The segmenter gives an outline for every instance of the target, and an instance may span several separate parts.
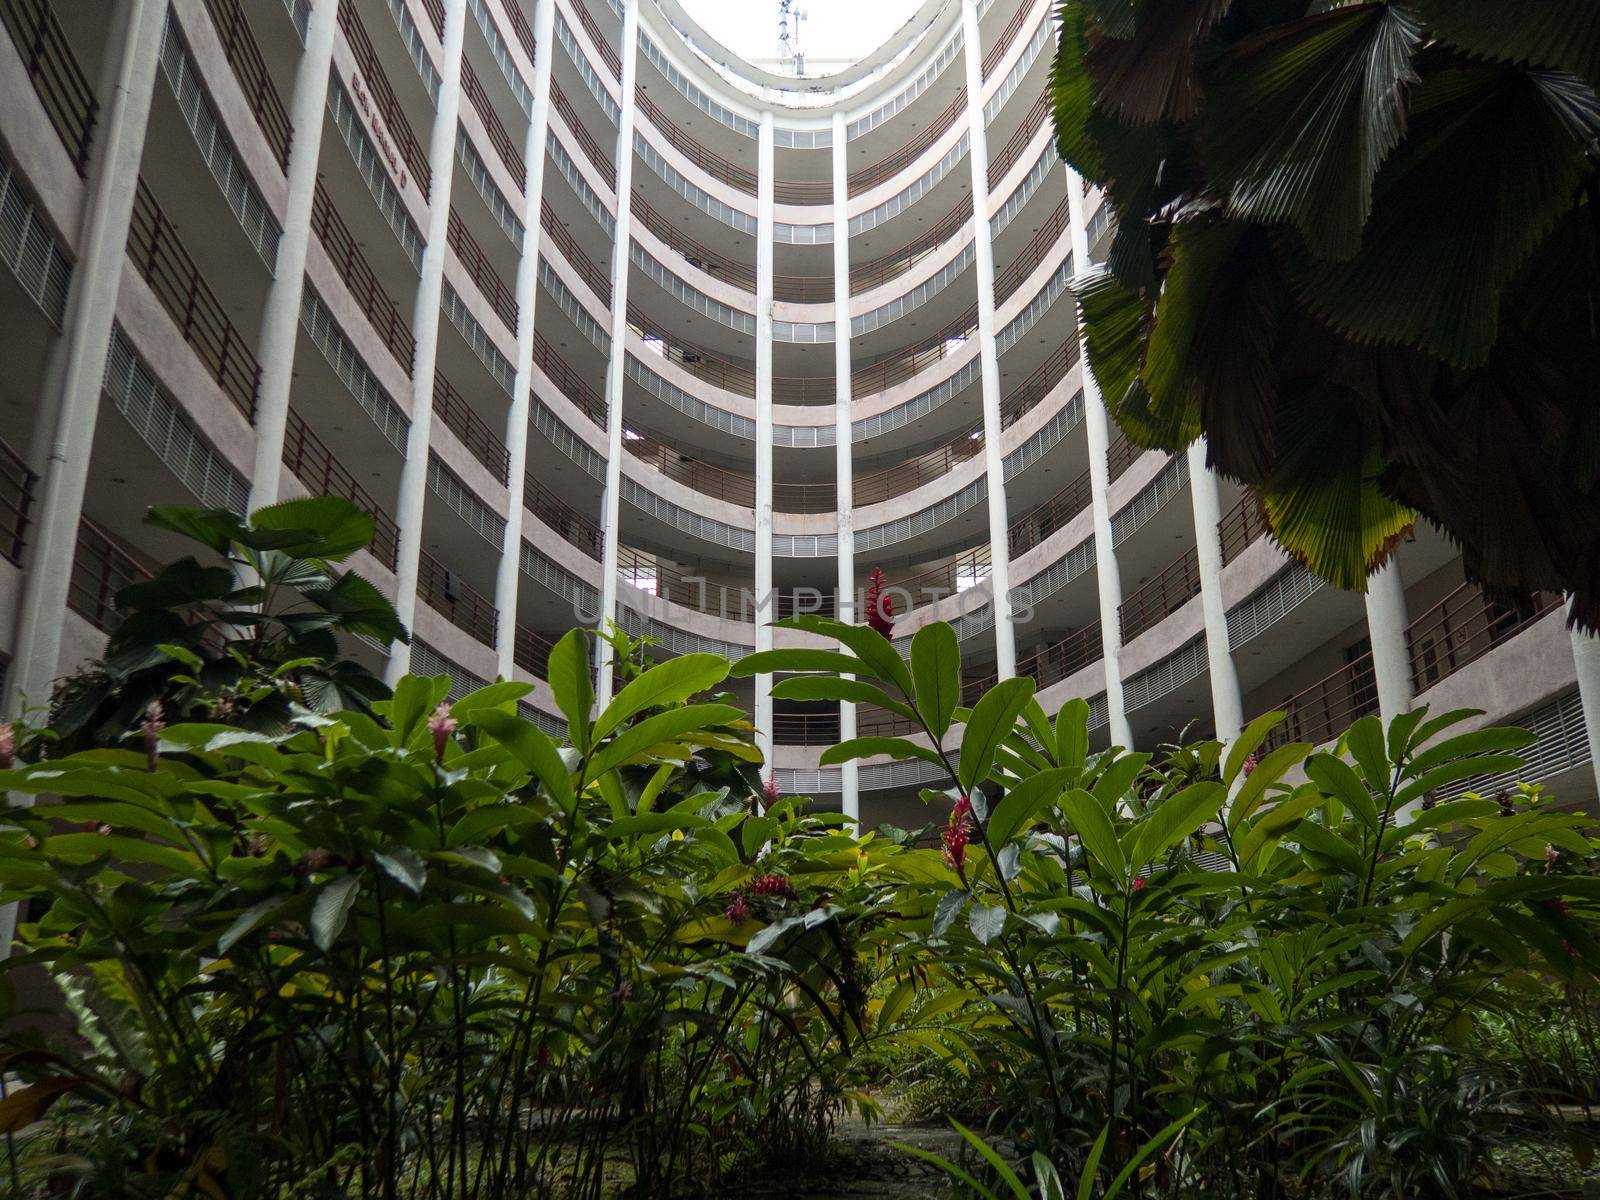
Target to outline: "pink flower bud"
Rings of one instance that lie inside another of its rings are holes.
[[[154,773],[159,769],[159,736],[166,727],[163,705],[159,699],[151,702],[141,727],[146,749],[148,770]]]
[[[429,729],[432,735],[436,752],[436,758],[442,760],[447,741],[458,727],[458,723],[450,714],[450,706],[446,703],[441,703],[436,709],[429,721]]]

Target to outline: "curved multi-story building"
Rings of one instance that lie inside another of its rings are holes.
[[[462,689],[499,675],[533,682],[528,711],[559,728],[542,674],[550,641],[575,623],[610,619],[667,655],[801,641],[771,621],[804,609],[846,613],[874,567],[899,589],[897,641],[941,617],[959,630],[970,687],[1018,671],[1035,677],[1047,703],[1088,698],[1097,739],[1148,748],[1183,731],[1229,735],[1261,711],[1288,708],[1285,736],[1324,741],[1359,714],[1420,704],[1480,707],[1539,732],[1532,771],[1581,801],[1594,793],[1596,644],[1569,638],[1558,598],[1508,611],[1463,584],[1457,553],[1421,529],[1363,597],[1324,586],[1270,543],[1252,499],[1205,470],[1203,448],[1179,457],[1137,450],[1116,433],[1082,364],[1069,283],[1107,250],[1111,214],[1057,158],[1048,117],[1054,0],[926,0],[890,43],[841,74],[799,81],[752,68],[668,0],[0,0],[0,249],[7,352],[0,366],[0,643],[9,712],[99,649],[113,592],[175,549],[139,518],[156,501],[248,508],[304,492],[344,494],[374,514],[379,536],[358,567],[392,595],[416,637],[384,669],[450,673]],[[915,763],[820,768],[822,749],[855,732],[900,732],[889,713],[772,701],[768,679],[744,693],[784,787],[886,815],[923,783]]]

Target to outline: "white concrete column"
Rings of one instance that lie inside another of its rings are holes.
[[[623,411],[631,234],[631,201],[634,148],[639,0],[626,0],[621,32],[620,112],[615,155],[617,208],[611,271],[612,308],[610,333],[611,351],[606,370],[605,389],[608,417],[606,470],[601,523],[603,542],[599,629],[606,630],[617,617],[621,469],[623,453]],[[602,640],[598,643],[597,703],[603,709],[612,694],[613,664],[610,644]]]
[[[762,110],[758,144],[757,199],[758,218],[757,251],[755,378],[755,543],[754,560],[755,620],[755,648],[758,653],[772,649],[774,608],[773,585],[773,403],[774,203],[774,119],[771,110]],[[766,757],[765,776],[773,772],[773,712],[771,672],[755,676],[755,721],[757,741]]]
[[[459,118],[467,0],[447,0],[438,98],[429,141],[428,161],[431,178],[426,236],[411,326],[415,342],[411,387],[412,407],[411,422],[397,496],[398,543],[395,604],[402,622],[411,628],[416,610],[433,411],[434,385],[443,280]],[[391,686],[410,670],[411,646],[397,642],[392,645],[384,676]]]
[[[504,546],[496,574],[495,601],[498,616],[497,637],[497,672],[503,679],[513,678],[520,577],[520,553],[525,516],[525,487],[540,247],[542,235],[542,213],[554,41],[554,0],[535,0],[533,32],[537,54],[532,89],[533,106],[524,142],[524,160],[527,165],[522,244],[514,286],[518,309],[515,374],[505,436],[509,459],[509,499]]]
[[[855,570],[853,548],[853,449],[851,327],[848,198],[848,123],[843,111],[835,111],[832,120],[833,241],[836,400],[835,409],[837,532],[837,614],[840,621],[855,622]],[[844,815],[856,821],[860,816],[858,764],[853,761],[841,765],[841,802]],[[845,742],[857,736],[855,703],[844,700],[840,707],[840,739]]]
[[[287,200],[272,282],[269,287],[256,350],[261,369],[255,416],[256,445],[248,505],[251,510],[273,504],[280,498],[282,463],[307,258],[329,78],[337,23],[336,0],[319,0],[310,12],[305,45],[296,69],[290,111],[292,135],[287,173]]]
[[[1368,577],[1365,603],[1381,719],[1386,725],[1411,707],[1413,696],[1413,679],[1406,631],[1409,623],[1403,581],[1397,557],[1392,556],[1383,568]]]
[[[1217,477],[1206,464],[1206,442],[1200,437],[1188,447],[1188,464],[1210,683],[1216,739],[1227,745],[1237,738],[1244,724],[1242,699],[1235,662],[1231,654],[1222,584],[1223,557],[1220,530],[1221,511]]]
[[[40,472],[17,623],[16,656],[7,673],[3,712],[12,717],[27,707],[48,705],[57,671],[65,610],[133,207],[168,8],[167,0],[120,0],[111,25],[107,61],[99,89],[104,114],[91,149],[88,191],[79,243],[81,253],[72,278],[57,388],[43,396],[38,418],[45,461],[31,464]]]
[[[962,0],[970,165],[971,169],[984,445],[996,649],[998,678],[1005,679],[1015,675],[1015,634],[1010,602],[1009,523],[1001,439],[1001,388],[995,328],[995,271],[989,213],[988,159],[983,100],[982,53],[977,0]]]
[[[1085,426],[1091,486],[1091,499],[1107,710],[1111,743],[1132,749],[1133,739],[1126,715],[1120,665],[1121,638],[1120,611],[1122,596],[1120,574],[1114,547],[1109,499],[1109,419],[1098,384],[1090,368],[1086,343],[1079,327],[1079,346],[1085,402]],[[1083,180],[1070,167],[1066,167],[1074,273],[1082,275],[1090,269]]]
[[[1597,788],[1600,788],[1600,637],[1572,628],[1571,641],[1592,769],[1595,775]],[[1568,616],[1570,622],[1572,615],[1571,602],[1569,597]]]

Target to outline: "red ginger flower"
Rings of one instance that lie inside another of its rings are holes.
[[[775,874],[767,874],[757,877],[752,884],[752,891],[758,896],[772,896],[788,898],[793,898],[795,894],[791,881],[786,877]]]
[[[865,596],[866,624],[886,638],[892,638],[895,614],[893,593],[888,589],[881,568],[874,568],[867,585]]]
[[[736,892],[731,900],[724,910],[724,914],[727,918],[735,923],[741,923],[750,917],[751,913],[748,903],[742,892]]]
[[[1146,887],[1145,880],[1141,877],[1135,877],[1131,886],[1132,891],[1137,892],[1142,890]]]
[[[1242,773],[1243,777],[1248,778],[1253,772],[1258,764],[1256,754],[1252,752],[1246,755],[1242,765]]]
[[[450,714],[450,706],[446,703],[440,703],[429,721],[429,729],[433,738],[437,758],[442,760],[446,743],[458,727],[458,723]]]
[[[766,808],[770,808],[782,799],[783,794],[777,781],[776,774],[774,773],[767,777],[763,786],[763,794]]]
[[[944,861],[964,879],[965,851],[975,829],[972,805],[969,798],[963,797],[956,802],[952,809],[946,828],[941,834]]]

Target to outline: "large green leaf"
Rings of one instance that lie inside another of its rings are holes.
[[[798,629],[836,640],[856,655],[871,674],[897,687],[909,698],[913,693],[914,687],[908,667],[890,641],[877,631],[865,626],[858,626],[815,615],[802,615],[780,622],[780,626]]]
[[[1269,224],[1290,223],[1300,230],[1312,252],[1322,258],[1345,259],[1356,253],[1371,205],[1372,183],[1381,164],[1403,136],[1405,86],[1415,78],[1410,61],[1423,35],[1415,15],[1402,3],[1347,5],[1291,22],[1274,25],[1230,49],[1209,88],[1200,132],[1212,183],[1227,194],[1230,214]]]
[[[1315,573],[1345,590],[1364,591],[1367,574],[1380,567],[1415,520],[1415,512],[1383,496],[1375,482],[1383,465],[1376,439],[1365,430],[1359,396],[1324,381],[1284,389],[1280,397],[1276,434],[1277,460],[1270,483],[1263,491],[1262,504],[1275,536],[1284,549]]]
[[[1202,93],[1198,77],[1197,47],[1234,0],[1164,0],[1160,5],[1121,5],[1125,11],[1137,11],[1138,17],[1126,37],[1102,35],[1093,38],[1083,58],[1093,82],[1096,107],[1136,125],[1183,122],[1197,114]]]
[[[910,706],[889,696],[882,688],[868,681],[831,675],[800,675],[779,680],[774,684],[772,693],[775,698],[808,701],[837,701],[878,706],[912,721],[916,721],[917,716]]]
[[[1059,33],[1051,74],[1051,92],[1056,143],[1062,159],[1086,178],[1097,179],[1103,174],[1098,148],[1090,132],[1090,120],[1093,110],[1093,89],[1083,57],[1086,50],[1086,13],[1083,4],[1067,1],[1059,9]]]
[[[1115,879],[1124,880],[1127,873],[1127,864],[1107,811],[1095,798],[1080,789],[1072,789],[1060,800],[1060,806],[1090,857]]]
[[[969,791],[987,778],[1000,745],[1015,729],[1017,717],[1036,689],[1034,680],[1026,676],[1001,681],[987,691],[974,706],[963,733],[958,770],[961,786]]]
[[[570,773],[555,743],[529,720],[492,708],[471,709],[466,719],[481,728],[502,745],[543,784],[552,798],[563,811],[571,811],[576,802]]]
[[[306,591],[305,596],[339,617],[336,626],[340,631],[355,635],[366,635],[386,644],[394,640],[409,644],[410,635],[387,597],[372,583],[353,571],[346,571],[339,575],[330,587]]]
[[[1478,57],[1511,61],[1526,66],[1566,69],[1582,77],[1592,86],[1600,89],[1600,6],[1589,0],[1466,0],[1408,0],[1424,18],[1431,34]]]
[[[640,754],[662,745],[685,739],[693,740],[695,735],[714,726],[727,724],[745,717],[741,710],[730,705],[711,703],[685,706],[648,717],[624,729],[602,745],[590,762],[590,778],[601,776]]]
[[[723,656],[707,653],[683,655],[652,667],[632,681],[619,692],[596,720],[592,736],[598,741],[643,710],[678,703],[721,682],[728,675],[729,665]]]
[[[199,542],[220,555],[226,555],[232,543],[244,527],[235,515],[223,509],[207,509],[182,506],[154,506],[147,511],[143,522],[152,527],[172,532]]]
[[[899,760],[914,758],[943,769],[944,762],[937,752],[928,747],[904,738],[882,737],[863,737],[845,741],[827,748],[820,757],[820,765],[826,766],[839,764],[866,757],[886,756]]]
[[[871,674],[866,664],[856,657],[829,649],[802,647],[790,647],[758,652],[743,656],[732,665],[730,673],[737,678],[780,672],[827,672],[852,675]]]
[[[949,727],[960,698],[961,684],[959,643],[954,629],[947,622],[934,622],[919,629],[912,638],[910,664],[915,687],[916,708],[935,739],[942,739]]]
[[[568,721],[569,733],[575,747],[582,753],[586,753],[591,745],[591,714],[594,702],[594,695],[590,672],[589,639],[585,631],[575,628],[562,637],[550,651],[547,662],[546,677],[556,701]]]
[[[1161,801],[1151,813],[1122,835],[1121,843],[1126,860],[1135,872],[1158,860],[1174,847],[1216,818],[1227,798],[1227,789],[1219,782],[1208,781],[1194,784]]]
[[[1010,789],[993,809],[986,824],[989,843],[997,851],[1031,823],[1040,809],[1053,804],[1060,794],[1076,780],[1081,771],[1070,766],[1044,770],[1023,779]]]
[[[1138,386],[1147,324],[1151,309],[1142,297],[1109,273],[1080,274],[1073,285],[1082,327],[1088,364],[1110,411],[1118,413],[1129,390]]]
[[[329,950],[343,932],[360,890],[360,876],[352,874],[342,876],[323,886],[313,904],[310,921],[310,928],[314,943],[324,951]]]
[[[258,509],[250,517],[252,529],[279,535],[294,534],[292,541],[280,536],[258,538],[246,531],[238,536],[242,544],[273,549],[294,557],[312,557],[333,561],[340,561],[370,544],[376,527],[373,516],[349,500],[339,496],[323,495],[297,498]]]
[[[1414,91],[1408,135],[1379,172],[1360,251],[1345,262],[1329,262],[1305,253],[1290,256],[1289,272],[1305,302],[1324,319],[1354,339],[1420,347],[1454,365],[1471,366],[1484,362],[1497,337],[1501,291],[1572,201],[1588,145],[1600,136],[1600,102],[1593,90],[1570,75],[1490,66],[1464,66],[1427,75]]]

